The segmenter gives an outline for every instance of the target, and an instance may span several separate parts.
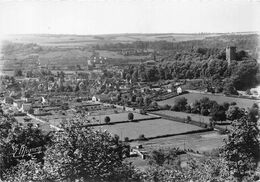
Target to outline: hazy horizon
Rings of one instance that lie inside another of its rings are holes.
[[[101,0],[96,1],[92,0],[74,1],[67,0],[63,1],[53,1],[49,0],[41,1],[31,1],[33,0],[17,1],[4,1],[0,2],[0,35],[15,34],[34,34],[89,35],[134,34],[168,34],[175,33],[184,34],[211,33],[259,32],[260,28],[259,18],[260,16],[260,3],[242,0],[230,1],[219,0],[203,1],[196,0],[190,1],[177,1],[143,0],[135,1],[125,0],[121,1],[113,0],[109,0],[105,1]]]
[[[136,34],[157,35],[174,34],[178,35],[178,34],[182,35],[183,34],[188,34],[186,35],[193,34],[255,34],[260,33],[260,31],[256,31],[258,30],[254,31],[246,31],[238,32],[240,31],[234,32],[188,32],[190,33],[182,32],[166,32],[142,33],[135,32],[131,33],[124,32],[120,33],[108,33],[84,34],[77,34],[69,33],[63,34],[65,33],[25,33],[7,34],[4,35],[11,35],[9,36],[16,35],[69,35],[82,36],[86,36],[105,35],[122,35],[126,34],[126,35],[130,34],[132,35]]]

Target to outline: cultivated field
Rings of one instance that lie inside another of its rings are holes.
[[[138,122],[132,122],[119,124],[111,125],[107,125],[95,127],[97,129],[107,130],[109,132],[113,134],[117,134],[121,139],[124,139],[124,137],[129,137],[129,139],[137,139],[142,133],[146,137],[153,137],[162,135],[173,134],[178,134],[190,131],[194,131],[202,129],[202,128],[195,126],[183,123],[176,122],[168,120],[162,119],[157,119],[153,120],[149,120]]]
[[[183,112],[179,112],[167,110],[158,110],[160,111],[155,111],[152,113],[157,114],[155,113],[167,115],[169,116],[183,118],[187,118],[187,116],[190,116],[192,120],[205,123],[209,124],[210,122],[210,118],[212,117],[208,116],[205,116],[197,114],[187,113]]]
[[[210,100],[214,100],[220,104],[224,103],[225,102],[231,103],[232,102],[236,102],[238,107],[244,108],[248,108],[252,106],[255,103],[260,103],[260,100],[256,100],[240,98],[237,98],[222,96],[210,94],[194,93],[189,93],[184,95],[178,96],[173,98],[158,102],[158,104],[162,105],[166,104],[171,105],[173,105],[176,98],[180,97],[184,97],[186,98],[188,103],[192,103],[196,100],[199,100],[204,97],[208,97]]]
[[[208,37],[220,35],[222,34],[178,34],[171,33],[167,34],[121,34],[99,35],[52,35],[48,34],[30,35],[12,35],[6,38],[15,42],[24,43],[34,43],[45,46],[73,47],[78,46],[82,46],[101,43],[101,44],[108,43],[130,43],[136,41],[158,41],[162,40],[169,41],[176,41],[199,40],[204,39]]]
[[[224,145],[224,141],[227,137],[227,135],[221,135],[219,134],[215,131],[209,131],[211,132],[199,133],[184,135],[175,136],[164,138],[160,138],[147,141],[140,141],[130,144],[134,146],[138,144],[142,144],[144,146],[145,150],[150,151],[161,148],[166,149],[172,148],[174,147],[178,147],[182,149],[186,148],[187,149],[193,149],[194,151],[198,151],[202,152],[206,151],[208,152],[212,150],[212,149],[216,149],[219,148]]]

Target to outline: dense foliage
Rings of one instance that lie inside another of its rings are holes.
[[[45,147],[50,140],[49,136],[44,134],[37,126],[32,126],[34,125],[28,122],[28,126],[23,126],[19,125],[15,119],[9,116],[3,115],[0,118],[0,149],[1,165],[0,163],[1,168],[0,175],[2,176],[4,172],[5,172],[18,164],[20,160],[29,160],[33,157],[36,157],[38,162],[43,162],[43,151],[45,151]],[[41,152],[35,154],[31,156],[29,155],[23,155],[27,148],[39,148]]]
[[[145,65],[135,66],[129,66],[124,70],[123,74],[123,78],[129,80],[133,82],[138,81],[147,81],[154,82],[159,80],[180,79],[202,79],[209,80],[207,87],[214,87],[222,89],[224,88],[233,86],[237,89],[246,89],[256,84],[257,83],[256,76],[260,67],[254,59],[248,58],[242,61],[232,61],[232,64],[228,67],[227,61],[222,59],[196,60],[196,58],[191,57],[183,58],[178,58],[178,60],[174,60],[164,61],[156,66],[150,67],[146,67]],[[227,88],[227,93],[235,94],[231,91],[230,91]]]
[[[76,119],[72,121],[63,121],[62,127],[64,132],[55,132],[52,136],[50,142],[43,145],[45,149],[41,155],[36,155],[32,157],[27,155],[24,158],[14,159],[10,156],[13,152],[8,145],[12,145],[15,142],[4,144],[1,148],[1,156],[3,157],[1,161],[2,176],[1,178],[7,181],[28,181],[32,180],[41,181],[64,181],[68,180],[97,181],[130,181],[136,179],[135,174],[137,174],[131,165],[122,161],[128,154],[129,147],[120,141],[118,136],[112,137],[109,133],[100,131],[93,131],[92,129],[83,127],[84,123]],[[19,141],[15,140],[20,144],[24,144],[29,147],[36,147],[36,144],[31,142],[37,142],[37,146],[43,143],[39,141],[40,137],[35,135],[31,128],[20,128],[24,132],[23,137],[19,134]],[[7,166],[5,161],[11,157],[15,161]],[[10,130],[10,134],[14,136],[18,133]],[[8,154],[5,150],[9,149]]]
[[[228,169],[230,175],[234,177],[238,181],[243,181],[243,179],[250,179],[254,173],[257,167],[259,161],[260,153],[260,147],[258,137],[259,139],[259,130],[257,126],[257,122],[259,115],[259,108],[255,105],[250,109],[248,114],[244,113],[243,116],[238,119],[233,121],[232,125],[233,129],[226,142],[226,144],[223,149],[223,156],[226,162]]]

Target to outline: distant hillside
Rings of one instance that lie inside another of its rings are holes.
[[[23,43],[35,43],[39,45],[50,46],[60,46],[64,47],[79,46],[85,46],[93,44],[117,43],[129,43],[137,41],[166,41],[175,42],[193,40],[200,40],[204,39],[208,37],[223,35],[225,34],[215,34],[217,33],[211,34],[187,34],[170,33],[166,34],[119,34],[97,35],[66,35],[44,34],[40,34],[18,35],[11,35],[6,38],[12,42]]]

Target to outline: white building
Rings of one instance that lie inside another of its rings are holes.
[[[183,92],[181,87],[178,87],[177,90],[177,94],[181,94]]]
[[[99,99],[95,96],[93,96],[92,99],[93,102],[97,102],[98,100]]]

